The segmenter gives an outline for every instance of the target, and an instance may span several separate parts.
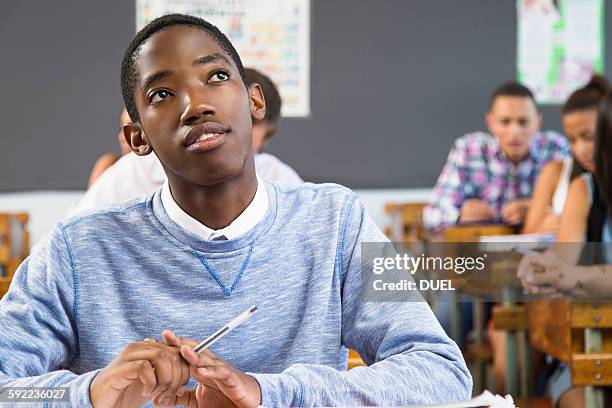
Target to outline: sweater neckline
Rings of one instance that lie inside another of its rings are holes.
[[[162,203],[161,196],[161,188],[156,191],[149,201],[149,205],[151,210],[151,217],[154,222],[158,223],[161,231],[167,238],[174,241],[179,246],[187,250],[193,250],[205,253],[223,253],[240,250],[247,247],[261,238],[269,229],[272,225],[276,217],[277,211],[277,192],[275,186],[271,183],[264,181],[264,185],[268,193],[269,201],[267,211],[263,219],[247,232],[237,237],[227,240],[205,240],[183,228],[174,222],[169,216]]]

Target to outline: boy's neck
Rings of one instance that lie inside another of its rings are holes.
[[[168,177],[171,194],[177,205],[197,221],[214,230],[225,228],[239,216],[248,206],[252,201],[257,190],[257,179],[254,171],[250,172],[245,170],[243,174],[231,180],[210,186],[200,186],[189,183],[184,180],[179,180],[175,177]]]

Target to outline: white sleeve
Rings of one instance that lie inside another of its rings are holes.
[[[255,155],[255,167],[257,172],[264,180],[273,182],[290,187],[298,186],[304,183],[302,179],[294,169],[274,156],[268,153],[260,153]]]
[[[165,176],[162,166],[154,153],[141,157],[133,153],[129,153],[120,158],[117,162],[107,169],[88,190],[76,206],[69,212],[69,216],[73,215],[82,211],[99,208],[130,200],[147,196],[159,188],[165,180]]]

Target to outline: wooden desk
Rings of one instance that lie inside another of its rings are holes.
[[[1,277],[0,280],[0,299],[5,295],[8,290],[11,281],[11,277]]]
[[[355,350],[349,349],[348,367],[348,371],[349,370],[355,367],[362,366],[367,366],[363,361],[360,356]]]
[[[0,266],[2,269],[0,276],[12,276],[18,266],[27,256],[29,252],[29,234],[27,230],[27,225],[29,218],[28,213],[0,213]]]
[[[587,406],[603,406],[603,393],[596,387],[607,386],[612,386],[612,303],[605,303],[573,302],[569,300],[541,301],[527,303],[528,322],[530,341],[533,347],[543,351],[570,365],[572,373],[573,385],[586,386],[586,398]]]
[[[27,225],[29,218],[28,213],[0,213],[0,299],[7,291],[14,273],[23,260],[26,258],[29,252],[29,234],[27,230]]]
[[[488,273],[472,278],[484,284],[477,287],[485,287],[504,286],[503,293],[505,310],[514,313],[515,304],[512,298],[513,286],[517,287],[521,285],[516,276],[517,259],[502,255],[498,258],[489,258]],[[511,234],[515,232],[514,228],[505,225],[495,224],[469,224],[450,227],[439,233],[430,237],[432,242],[460,243],[478,243],[482,236]],[[484,328],[486,324],[484,320],[484,305],[481,299],[474,298],[473,306],[474,342],[472,348],[479,352],[471,354],[475,357],[474,380],[474,389],[477,394],[484,389],[485,367],[485,358],[488,354],[483,351],[487,346],[484,341]],[[523,354],[524,360],[528,359],[527,343],[525,331],[519,332],[508,329],[506,345],[506,366],[508,370],[506,378],[506,391],[515,397],[518,393],[518,349],[517,340],[525,351]],[[451,320],[451,332],[454,339],[458,338],[461,331],[461,317],[455,300],[455,313]],[[521,393],[524,397],[529,394],[529,385],[527,380],[529,365],[523,360],[521,375]],[[483,294],[472,292],[472,295]]]
[[[385,212],[390,215],[392,220],[390,229],[387,232],[391,240],[397,242],[417,242],[422,241],[425,237],[425,230],[422,219],[422,213],[427,204],[424,202],[417,202],[413,203],[390,203],[385,205]]]

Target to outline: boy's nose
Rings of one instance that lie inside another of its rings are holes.
[[[204,116],[209,116],[214,115],[215,109],[213,105],[207,101],[202,92],[194,92],[186,96],[186,105],[180,119],[183,124],[189,125],[200,120]]]

